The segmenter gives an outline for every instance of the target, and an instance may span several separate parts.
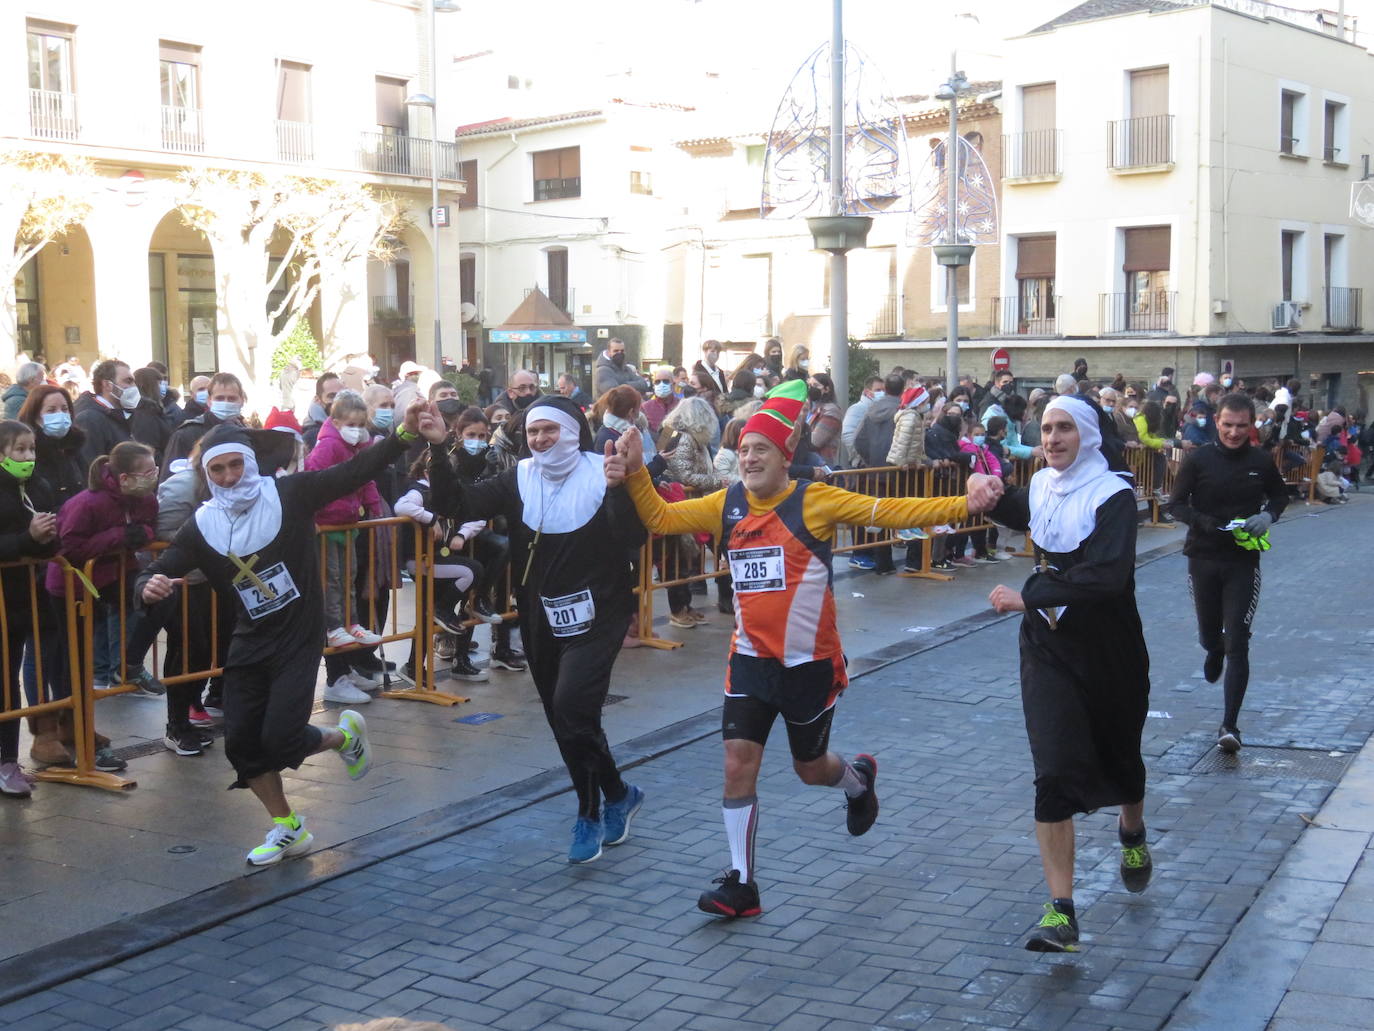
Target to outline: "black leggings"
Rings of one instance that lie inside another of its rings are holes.
[[[598,618],[587,632],[575,637],[555,638],[539,614],[530,614],[527,604],[521,604],[522,633],[530,669],[549,724],[577,794],[579,817],[599,819],[602,796],[610,803],[623,800],[626,790],[602,727],[601,714],[608,691],[612,666],[622,645],[631,618],[626,614]],[[539,605],[537,597],[529,601]]]
[[[1249,670],[1248,648],[1252,623],[1260,595],[1261,579],[1259,559],[1255,556],[1224,560],[1193,557],[1189,558],[1189,585],[1196,609],[1200,643],[1209,654],[1225,653],[1223,726],[1235,728],[1248,684]]]

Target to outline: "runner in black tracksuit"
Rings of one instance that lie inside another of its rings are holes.
[[[1218,748],[1233,753],[1242,747],[1237,722],[1249,677],[1248,642],[1261,587],[1260,550],[1246,549],[1226,527],[1234,520],[1243,520],[1245,532],[1259,539],[1282,513],[1287,501],[1287,489],[1270,453],[1249,444],[1249,428],[1255,417],[1253,403],[1247,396],[1234,394],[1224,397],[1217,412],[1219,441],[1188,452],[1179,471],[1168,511],[1189,528],[1184,548],[1189,564],[1189,583],[1197,614],[1200,642],[1205,650],[1204,675],[1209,682],[1216,682],[1225,666],[1223,718],[1218,737]]]

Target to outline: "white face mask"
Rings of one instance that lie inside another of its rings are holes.
[[[119,400],[122,407],[127,410],[131,411],[136,408],[141,398],[141,394],[136,384],[132,384],[127,387],[123,388],[120,394]]]
[[[753,396],[756,398],[762,398],[765,396],[767,388],[763,383],[756,383],[753,389]]]
[[[1131,418],[1135,418],[1138,412],[1138,410],[1135,406],[1125,408],[1125,414]]]
[[[368,433],[365,427],[342,427],[339,432],[342,439],[348,444],[354,446],[360,444],[367,439]]]

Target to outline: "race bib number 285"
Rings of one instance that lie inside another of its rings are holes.
[[[785,564],[782,546],[764,546],[752,548],[729,550],[729,559],[735,592],[743,593],[786,590]]]

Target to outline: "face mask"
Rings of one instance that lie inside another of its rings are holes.
[[[766,393],[766,387],[760,383],[756,383],[753,389],[753,396],[760,399],[764,397]]]
[[[66,435],[72,424],[71,416],[66,412],[48,412],[42,416],[42,427],[45,434],[50,437],[59,438]]]
[[[823,392],[820,388],[814,387],[808,387],[808,397],[811,402],[818,403],[822,401],[823,397]]]
[[[141,394],[136,384],[134,384],[122,389],[120,393],[119,401],[123,408],[130,411],[136,408],[141,398]]]
[[[1115,406],[1111,404],[1103,404],[1102,407],[1105,412],[1110,414],[1115,411]]]
[[[611,362],[618,367],[624,366],[625,362],[625,354],[622,352],[611,356]]]
[[[1223,378],[1221,382],[1223,387],[1228,388],[1232,385],[1232,380],[1229,378]]]
[[[487,441],[465,437],[462,441],[462,445],[465,451],[470,455],[477,456],[487,449],[488,445]]]
[[[750,370],[755,376],[761,378],[766,374],[766,369],[762,367],[756,367]]]
[[[809,359],[803,358],[798,360],[798,367],[804,370],[809,368]]]
[[[168,383],[165,381],[159,381],[159,397],[165,397],[168,391]]]
[[[395,414],[394,409],[377,409],[373,415],[373,424],[378,428],[384,430],[388,429],[392,426]]]
[[[961,430],[963,423],[962,418],[957,415],[944,416],[940,423],[952,432],[957,433]]]
[[[366,428],[362,427],[350,427],[341,427],[339,432],[342,439],[349,445],[356,446],[360,444],[367,438],[368,434]]]
[[[194,398],[198,404],[205,406],[208,401],[208,389],[203,389],[195,392]]]
[[[1134,406],[1125,408],[1125,414],[1130,418],[1135,418],[1138,413],[1138,409]]]
[[[35,466],[35,462],[31,460],[27,461],[18,461],[6,455],[0,462],[0,468],[2,468],[17,480],[22,481],[28,480],[32,476]]]
[[[121,492],[128,496],[145,496],[151,494],[156,489],[157,474],[155,469],[152,473],[142,477],[130,477],[121,481]]]
[[[969,403],[965,401],[961,400],[957,402],[962,412],[968,412],[970,407]]]
[[[242,403],[223,401],[214,401],[209,404],[210,413],[220,420],[229,420],[239,416],[242,409]]]
[[[974,445],[980,447],[984,446],[986,440],[986,435],[975,435],[971,438]]]
[[[656,381],[653,388],[655,395],[660,398],[665,398],[671,394],[672,390],[672,384],[664,381]]]
[[[1199,416],[1195,418],[1195,422],[1197,426],[1201,428],[1206,428],[1207,420],[1205,416]]]
[[[631,424],[629,421],[612,413],[608,412],[603,417],[603,425],[612,430],[618,433],[623,433],[630,428]]]
[[[523,410],[536,400],[536,395],[519,395],[514,400],[515,407],[519,410]]]

